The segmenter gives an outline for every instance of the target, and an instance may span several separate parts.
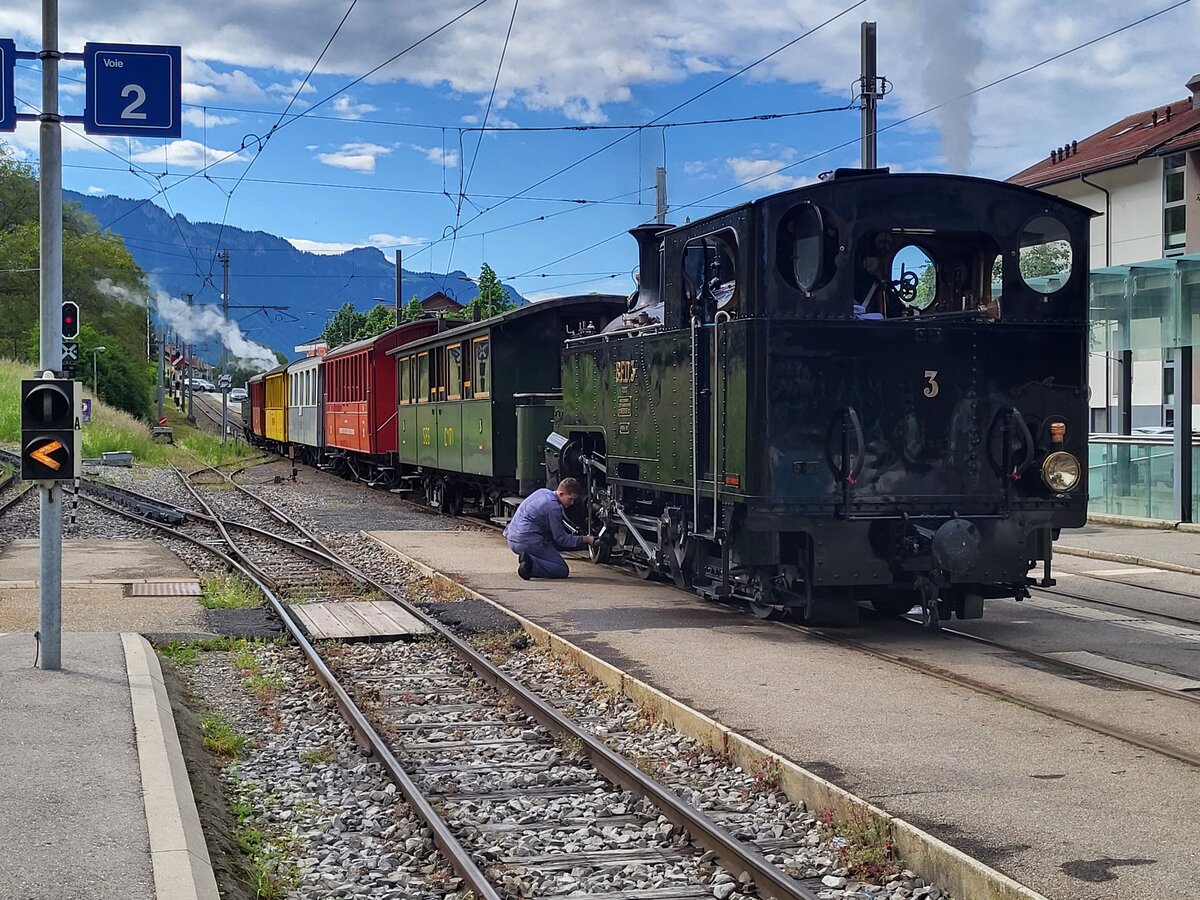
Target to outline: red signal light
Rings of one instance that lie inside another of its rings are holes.
[[[63,339],[68,340],[73,340],[77,338],[79,334],[79,308],[77,303],[73,301],[63,301],[62,306],[62,327],[61,331]]]

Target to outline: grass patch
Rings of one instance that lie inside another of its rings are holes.
[[[237,731],[223,717],[216,713],[205,713],[201,720],[201,727],[204,747],[210,752],[225,759],[235,760],[242,757],[250,745],[249,737]]]
[[[313,765],[319,765],[331,763],[336,759],[336,752],[332,746],[326,745],[321,747],[302,751],[299,755],[300,761],[306,764]]]
[[[270,674],[266,675],[258,674],[245,679],[245,686],[262,701],[272,700],[284,684],[284,679],[279,674]]]
[[[187,641],[173,640],[156,646],[159,654],[171,660],[177,665],[189,665],[195,662],[199,652],[229,651],[245,643],[243,639],[223,637],[204,638]]]
[[[219,466],[244,460],[257,453],[254,448],[239,440],[231,439],[222,445],[219,437],[205,432],[196,432],[177,440],[177,446],[187,451],[206,465]]]
[[[260,666],[251,646],[243,642],[241,646],[237,648],[233,661],[234,666],[245,676],[258,674],[260,670]]]
[[[204,580],[202,596],[200,602],[202,606],[208,609],[241,609],[257,607],[262,603],[261,594],[257,588],[243,577],[227,574],[221,574]]]

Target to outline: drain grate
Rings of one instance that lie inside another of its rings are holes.
[[[128,586],[127,596],[134,597],[201,597],[201,587],[199,582],[193,581],[180,582],[133,583]]]

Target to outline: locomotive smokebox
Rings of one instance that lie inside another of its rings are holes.
[[[934,534],[932,541],[932,554],[935,568],[958,575],[967,575],[973,570],[980,557],[980,534],[975,525],[964,519],[951,519],[940,526]]]
[[[675,226],[652,223],[648,223],[633,228],[628,232],[637,240],[639,251],[639,289],[636,304],[638,308],[653,306],[662,303],[662,271],[659,235]]]

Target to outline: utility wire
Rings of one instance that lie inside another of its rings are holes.
[[[646,126],[651,126],[733,80],[848,14],[869,0],[857,0],[849,6],[776,49],[692,96],[651,120]],[[614,147],[623,142],[637,132],[630,132],[619,137],[570,164],[543,178],[513,196],[518,198]],[[480,217],[481,213],[466,222],[464,227]],[[502,201],[489,209],[493,210],[509,201]]]
[[[490,0],[477,0],[474,4],[452,18],[437,28],[362,75],[313,104],[307,109],[281,123],[277,131],[309,115],[309,113],[343,93],[443,31]],[[206,174],[208,170],[237,155],[245,147],[227,154],[164,189],[170,190],[197,176]],[[103,227],[108,228],[124,217],[130,215],[143,205],[151,201],[152,197],[142,201],[139,206],[127,211]]]
[[[351,0],[349,6],[307,74],[297,88],[284,110],[268,132],[258,143],[255,155],[251,158],[226,196],[226,202],[216,242],[219,251],[233,196],[257,161],[270,140],[279,129],[285,118],[347,21],[357,4],[358,0]],[[212,278],[218,256],[214,251],[210,267],[208,278]]]
[[[1151,20],[1191,2],[1191,0],[1177,0],[1177,2],[1124,25],[956,96],[877,129],[875,135],[911,122],[955,102],[977,94],[1072,54]],[[862,137],[856,137],[825,149],[795,162],[710,194],[690,203],[672,207],[674,212],[695,208],[715,198],[750,185],[769,177],[780,174],[844,148],[860,142]],[[534,267],[538,269],[546,269],[623,236],[627,232],[621,231],[581,249],[565,255],[551,262]]]

